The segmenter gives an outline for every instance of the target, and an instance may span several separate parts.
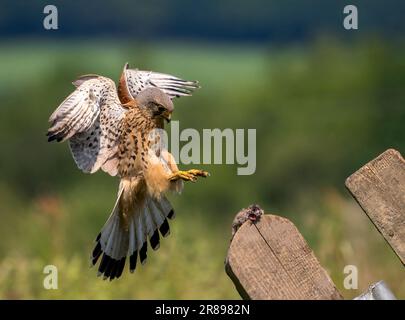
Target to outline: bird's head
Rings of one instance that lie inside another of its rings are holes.
[[[139,93],[136,98],[138,105],[150,114],[151,118],[156,119],[164,119],[170,123],[171,115],[174,109],[173,103],[169,96],[161,90],[157,88],[147,88]]]

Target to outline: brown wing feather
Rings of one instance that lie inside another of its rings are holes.
[[[50,117],[51,127],[48,131],[49,141],[55,140],[62,141],[69,139],[70,146],[73,157],[79,168],[85,172],[93,173],[101,167],[111,175],[115,175],[118,171],[113,166],[117,151],[118,142],[120,135],[122,126],[121,122],[127,109],[122,107],[117,95],[115,84],[111,79],[94,75],[88,75],[80,78],[74,82],[78,87],[55,111]]]
[[[190,96],[199,86],[197,81],[190,81],[182,79],[172,75],[150,71],[144,71],[136,69],[129,69],[128,63],[126,63],[122,74],[119,89],[121,102],[125,101],[130,95],[130,98],[135,99],[138,94],[143,90],[147,88],[158,88],[172,98],[184,96]]]

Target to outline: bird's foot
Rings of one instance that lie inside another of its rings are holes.
[[[169,180],[172,181],[176,181],[182,179],[180,180],[195,182],[197,179],[197,177],[205,177],[209,176],[209,173],[207,171],[195,169],[190,169],[192,170],[184,171],[178,171],[169,176]]]

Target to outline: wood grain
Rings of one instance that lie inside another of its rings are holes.
[[[389,149],[368,163],[353,174],[346,180],[346,186],[356,200],[389,244],[405,266],[405,161],[399,152],[393,149]]]
[[[248,221],[243,224],[234,236],[229,249],[225,268],[241,296],[245,299],[324,299],[343,299],[334,284],[326,272],[319,263],[313,252],[293,223],[287,219],[273,215],[263,215],[255,225]]]

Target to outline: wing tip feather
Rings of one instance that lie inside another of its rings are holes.
[[[76,80],[72,81],[72,84],[77,88],[82,84],[87,81],[93,79],[99,78],[100,76],[96,74],[85,74],[87,75],[82,75],[77,78]]]

